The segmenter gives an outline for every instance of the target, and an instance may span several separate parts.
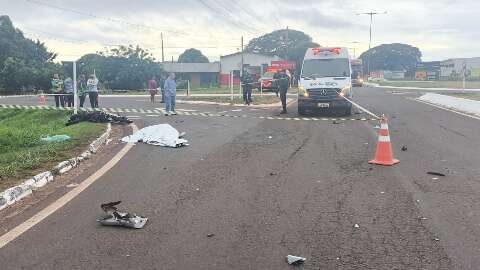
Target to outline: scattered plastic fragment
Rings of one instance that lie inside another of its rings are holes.
[[[66,186],[68,188],[73,188],[78,186],[80,184],[74,183],[72,183]]]
[[[71,137],[67,135],[55,135],[53,136],[49,136],[41,138],[41,140],[47,143],[54,143],[63,142],[67,141],[71,139]]]
[[[441,177],[447,176],[445,174],[436,172],[430,172],[432,171],[428,172],[427,173],[427,174],[432,175],[439,176],[443,176]]]
[[[354,228],[360,228],[360,227],[357,223],[356,225],[355,223]]]
[[[434,238],[435,241],[440,241],[440,239],[438,238]]]
[[[293,265],[299,265],[305,262],[306,260],[306,258],[300,257],[299,256],[287,255],[287,260],[288,264]]]
[[[403,145],[405,146],[402,146],[401,150],[403,151],[407,151],[408,147],[407,149],[407,146]]]
[[[382,194],[385,194],[385,192],[383,191],[379,192]]]
[[[433,176],[432,180],[438,180],[440,178],[434,177]]]
[[[278,174],[275,172],[270,172],[270,176],[274,176]]]
[[[102,210],[107,213],[107,216],[97,220],[101,224],[107,226],[121,226],[130,228],[139,229],[143,228],[149,218],[142,217],[135,214],[131,214],[127,212],[119,212],[116,206],[122,202],[120,201],[115,202],[106,203],[101,205]]]
[[[212,233],[206,235],[208,236],[206,237],[210,238],[216,235]]]
[[[272,136],[268,136],[268,139],[272,139],[273,137]]]

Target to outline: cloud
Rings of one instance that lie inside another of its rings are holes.
[[[59,59],[71,57],[100,50],[107,44],[136,44],[151,48],[158,60],[160,54],[160,34],[164,34],[167,58],[176,57],[185,49],[192,47],[200,48],[210,59],[218,59],[220,55],[236,52],[240,44],[240,37],[244,36],[245,42],[268,32],[288,26],[292,29],[303,31],[313,37],[315,42],[325,45],[355,47],[357,54],[368,48],[369,16],[355,16],[359,12],[388,10],[388,14],[374,17],[373,30],[373,45],[398,42],[411,44],[421,48],[425,60],[438,60],[454,57],[465,57],[478,56],[480,46],[472,41],[480,38],[477,24],[473,23],[480,8],[480,1],[472,0],[460,0],[453,9],[450,0],[423,1],[411,0],[386,1],[382,0],[243,0],[80,0],[32,0],[49,4],[41,5],[23,0],[18,1],[0,0],[0,13],[9,15],[16,26],[24,30],[29,37],[42,39],[53,50],[60,53]],[[60,6],[68,10],[58,9],[48,5]],[[362,43],[352,44],[354,40]]]

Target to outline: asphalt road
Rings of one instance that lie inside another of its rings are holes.
[[[377,139],[373,121],[341,121],[338,125],[328,121],[299,121],[273,120],[244,117],[237,118],[181,116],[172,117],[140,115],[134,120],[139,127],[160,123],[169,123],[180,131],[186,131],[190,146],[178,149],[160,148],[138,143],[114,168],[65,206],[0,250],[0,269],[292,269],[284,260],[287,253],[308,258],[301,269],[477,269],[480,264],[480,181],[480,153],[480,126],[477,120],[419,103],[408,98],[418,96],[416,92],[393,93],[383,89],[357,88],[354,100],[376,114],[385,113],[390,119],[390,129],[395,155],[401,162],[395,167],[377,167],[367,163],[373,156]],[[123,208],[148,217],[149,221],[144,229],[134,230],[99,226],[95,219],[102,214],[100,203],[121,199]],[[179,108],[213,112],[234,110],[245,115],[276,115],[280,109],[236,108],[221,106],[184,104]],[[3,227],[13,227],[41,207],[34,204],[29,211],[4,221]],[[123,107],[149,107],[133,98],[124,98],[117,101]],[[426,175],[427,170],[445,173],[445,178]],[[289,116],[296,117],[294,105]],[[409,147],[407,151],[399,151],[402,145]],[[79,180],[88,177],[86,173],[79,176]]]

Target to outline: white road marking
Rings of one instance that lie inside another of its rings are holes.
[[[194,112],[198,110],[188,109],[177,109],[177,111],[190,112]]]
[[[420,100],[412,98],[406,98],[412,100],[428,105],[444,110],[448,111],[464,116],[478,120],[480,120],[480,117],[475,116],[464,113],[454,110],[447,108],[434,104]]]
[[[380,119],[380,117],[371,112],[358,104],[349,99],[345,97],[343,97],[344,99],[348,101],[353,105],[360,109],[361,110],[374,117],[377,119]]]
[[[48,206],[27,220],[1,236],[0,237],[0,249],[27,231],[64,206],[82,192],[116,165],[128,152],[134,145],[132,144],[127,144],[107,163],[101,168],[76,187]],[[138,129],[133,123],[131,126],[134,134]]]
[[[129,115],[131,116],[125,116],[128,118],[141,118],[141,116],[133,115]]]

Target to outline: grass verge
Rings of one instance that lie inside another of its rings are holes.
[[[74,157],[85,150],[88,144],[103,133],[105,129],[105,125],[84,122],[67,127],[65,124],[71,112],[61,111],[33,110],[0,109],[0,191],[15,185],[32,176],[43,171],[49,170],[59,162]],[[65,134],[73,138],[67,142],[57,143],[44,143],[40,138],[49,135],[59,135]]]
[[[382,86],[410,87],[431,88],[448,88],[463,89],[463,85],[462,81],[380,81],[378,82],[374,82]],[[480,89],[480,81],[466,81],[466,89]]]

